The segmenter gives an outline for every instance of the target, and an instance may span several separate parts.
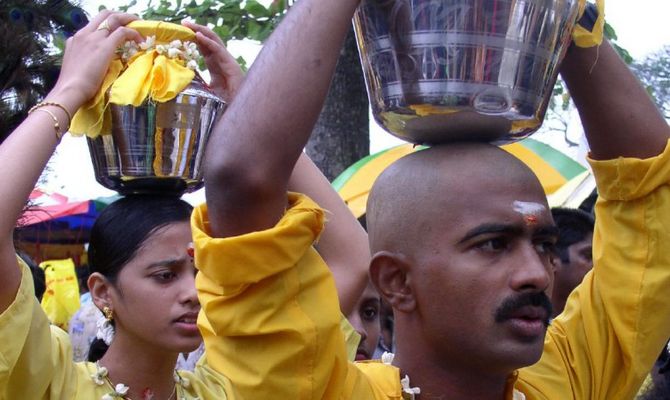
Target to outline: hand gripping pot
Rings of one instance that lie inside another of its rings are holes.
[[[122,194],[139,193],[166,193],[179,195],[203,187],[203,162],[206,144],[215,124],[225,109],[225,103],[211,91],[195,71],[198,54],[193,39],[193,32],[180,25],[149,21],[138,21],[129,24],[146,38],[146,42],[138,46],[128,43],[124,46],[120,63],[112,65],[99,96],[90,103],[100,102],[97,108],[103,110],[101,115],[96,114],[86,115],[86,110],[79,110],[71,130],[78,128],[86,134],[97,182]],[[88,104],[89,111],[96,109],[95,104]]]
[[[408,141],[418,143],[435,143],[457,140],[470,140],[505,143],[525,138],[541,126],[557,77],[559,64],[567,49],[579,10],[580,0],[363,0],[353,20],[374,119],[389,132]]]

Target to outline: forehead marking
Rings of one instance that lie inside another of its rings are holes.
[[[539,203],[532,202],[514,201],[512,205],[514,210],[515,211],[523,215],[525,221],[527,225],[534,225],[538,220],[538,214],[546,211],[546,207]]]

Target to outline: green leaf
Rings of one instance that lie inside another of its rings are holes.
[[[253,17],[258,18],[262,17],[269,18],[270,16],[268,10],[261,4],[255,0],[247,0],[246,5],[245,3],[244,9]]]
[[[229,41],[230,35],[230,30],[228,26],[222,25],[224,26],[217,26],[213,28],[213,31],[225,42]]]

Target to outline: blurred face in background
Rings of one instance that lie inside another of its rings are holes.
[[[354,310],[347,318],[354,328],[361,336],[361,340],[356,355],[356,360],[358,361],[371,359],[377,346],[380,334],[380,296],[370,282],[357,302]]]

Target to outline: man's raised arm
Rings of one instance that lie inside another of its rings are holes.
[[[660,154],[665,147],[670,134],[670,128],[652,101],[649,95],[610,44],[605,41],[600,47],[585,49],[574,46],[568,53],[561,67],[561,73],[578,108],[591,151],[591,158],[601,160],[623,157],[646,158]]]
[[[358,0],[325,1],[321,0],[302,0],[296,3],[267,42],[251,69],[243,87],[217,127],[209,143],[206,164],[206,192],[212,236],[225,237],[273,227],[285,210],[287,184],[295,163],[308,139],[323,104],[342,45]],[[325,24],[331,29],[322,29]]]

